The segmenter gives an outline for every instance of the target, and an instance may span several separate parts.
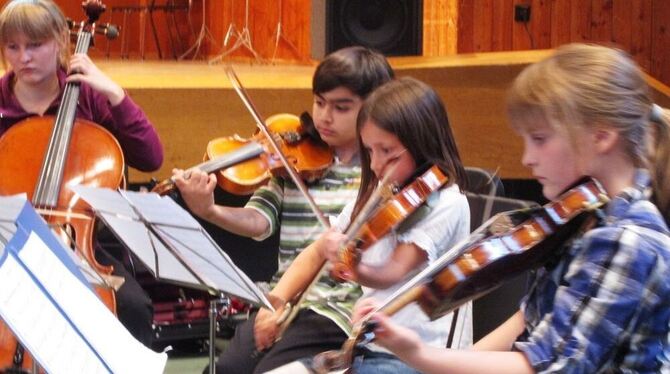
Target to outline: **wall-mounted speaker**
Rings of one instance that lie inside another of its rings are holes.
[[[421,0],[325,0],[325,54],[347,46],[360,45],[375,49],[388,56],[421,55],[422,51],[422,24],[423,16]]]

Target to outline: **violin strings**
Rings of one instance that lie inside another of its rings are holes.
[[[258,127],[270,143],[289,175],[291,179],[305,198],[316,217],[325,228],[329,228],[330,224],[309,193],[304,183],[284,155],[279,146],[270,133],[265,123],[260,116],[254,104],[249,97],[245,89],[242,85],[233,68],[232,65],[226,65],[225,71],[235,91],[238,95],[247,109],[254,119]]]
[[[391,176],[397,167],[398,164],[394,164],[383,177],[379,184],[375,189],[361,209],[358,215],[354,218],[345,232],[347,239],[346,244],[350,243],[361,228],[366,222],[379,203],[381,202],[383,196],[389,186],[389,181]],[[342,250],[347,246],[345,245]]]

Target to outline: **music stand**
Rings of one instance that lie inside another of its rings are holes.
[[[278,18],[277,25],[274,36],[275,44],[274,49],[271,60],[271,63],[274,63],[279,47],[280,41],[283,41],[289,50],[301,61],[307,61],[308,59],[300,53],[298,49],[285,35],[283,31],[283,0],[278,0]]]
[[[224,48],[227,47],[231,37],[237,38],[233,46],[208,61],[210,65],[220,62],[227,56],[239,48],[244,47],[253,55],[257,62],[261,62],[262,61],[258,53],[253,49],[249,27],[249,0],[245,0],[245,22],[241,31],[236,28],[234,20],[231,22],[225,35],[223,43]],[[233,6],[235,0],[231,0],[231,17],[234,17]]]
[[[167,358],[165,353],[155,353],[134,338],[100,300],[72,257],[71,251],[57,238],[23,195],[6,197],[0,196],[0,275],[4,286],[0,288],[0,316],[17,338],[20,345],[33,355],[33,374],[38,372],[38,362],[48,373],[91,372],[128,372],[137,371],[151,373],[163,372]]]
[[[71,188],[92,207],[96,215],[103,220],[127,248],[132,251],[157,279],[207,291],[212,294],[237,296],[255,305],[274,310],[272,306],[261,290],[242,272],[190,214],[168,197],[162,197],[154,193],[145,193],[89,187],[79,185]],[[213,324],[210,320],[210,370],[214,369],[215,354]],[[211,308],[215,308],[216,301],[212,301]]]
[[[206,24],[206,9],[207,7],[206,0],[202,0],[202,22],[200,30],[197,37],[192,46],[181,55],[179,56],[178,60],[182,60],[192,52],[193,52],[192,60],[195,60],[199,53],[203,43],[206,40],[215,41],[215,38],[214,38]],[[190,18],[190,11],[188,16]]]

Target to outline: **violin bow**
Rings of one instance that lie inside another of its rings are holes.
[[[326,229],[330,228],[330,224],[309,193],[304,183],[295,170],[288,161],[274,138],[268,129],[240,81],[231,65],[226,65],[225,70],[228,77],[234,89],[256,122],[257,126],[267,139],[280,159],[292,180],[306,199],[310,207],[319,221]],[[296,316],[299,310],[299,306],[305,299],[310,290],[318,281],[325,267],[325,263],[309,285],[300,295],[292,305],[289,301],[286,306],[286,310],[277,322],[280,327],[275,341],[279,340],[285,331]]]
[[[267,127],[264,121],[260,116],[255,106],[249,97],[245,89],[242,85],[231,65],[226,65],[225,71],[234,89],[252,116],[260,130],[267,139],[278,156],[281,162],[287,171],[291,179],[295,184],[306,199],[310,207],[321,224],[326,228],[330,227],[329,221],[325,217],[309,193],[305,184],[282,152],[279,146]]]
[[[381,183],[375,190],[372,195],[364,205],[361,211],[349,226],[345,232],[346,238],[345,246],[351,242],[379,203],[384,195],[383,191],[388,185],[388,181],[392,173],[396,166],[394,165],[390,171],[386,173]],[[299,311],[299,307],[306,298],[310,291],[318,282],[321,277],[327,272],[328,262],[325,261],[310,283],[301,293],[294,303],[288,305],[289,310],[282,315],[278,321],[280,327],[275,341],[279,340]]]

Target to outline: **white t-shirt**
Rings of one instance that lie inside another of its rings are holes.
[[[457,243],[469,235],[470,227],[470,214],[467,199],[459,190],[457,184],[433,193],[426,202],[431,209],[426,216],[419,220],[414,226],[399,234],[394,230],[363,252],[360,262],[374,266],[380,266],[387,262],[396,247],[400,243],[412,243],[426,252],[429,265]],[[393,315],[392,319],[397,323],[416,331],[425,343],[438,347],[445,347],[451,326],[453,312],[431,322],[416,303],[411,303]],[[471,302],[461,306],[451,348],[466,348],[472,344],[472,307]],[[363,287],[363,298],[372,297],[381,302],[391,295],[414,275],[422,269],[417,269],[395,285],[383,290]],[[343,231],[349,223],[354,203],[347,204],[337,219],[336,226]],[[369,348],[376,349],[381,348],[370,344]]]

